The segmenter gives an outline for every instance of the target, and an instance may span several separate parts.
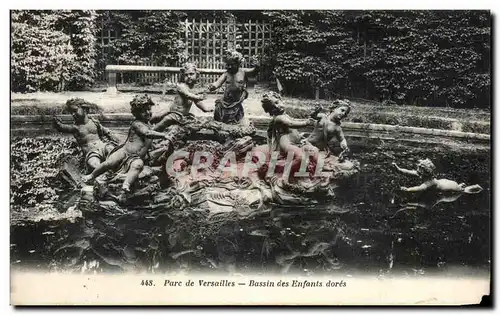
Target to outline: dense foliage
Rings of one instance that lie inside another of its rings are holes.
[[[96,38],[95,34],[97,27],[96,23],[97,17],[97,13],[91,10],[75,11],[65,10],[58,13],[60,17],[57,24],[66,31],[64,32],[71,35],[71,44],[76,55],[76,60],[72,63],[71,72],[71,79],[69,83],[69,89],[72,90],[88,87],[94,83],[96,72]]]
[[[136,64],[153,62],[159,64],[170,64],[180,58],[184,48],[184,42],[177,40],[180,32],[180,20],[185,14],[173,11],[141,10],[135,10],[133,11],[112,11],[102,12],[105,16],[104,22],[105,22],[104,28],[111,28],[115,30],[117,35],[116,39],[110,42],[110,59],[121,64]]]
[[[65,155],[72,156],[78,156],[79,151],[74,140],[70,138],[15,138],[11,143],[11,198],[10,200],[11,206],[20,206],[26,208],[36,207],[42,209],[53,206],[57,200],[61,191],[56,191],[61,185],[58,176],[60,170],[58,164],[58,159]]]
[[[110,42],[107,48],[109,53],[105,58],[109,61],[121,64],[145,64],[150,63],[160,65],[174,65],[178,61],[186,60],[185,44],[180,35],[185,32],[181,25],[181,21],[194,19],[198,21],[203,20],[224,20],[237,17],[230,11],[201,11],[197,10],[189,11],[128,10],[101,11],[102,30],[113,30],[114,38]]]
[[[270,65],[288,92],[293,95],[311,93],[314,87],[325,88],[338,95],[362,97],[400,103],[434,106],[473,107],[490,107],[490,42],[491,20],[488,12],[483,11],[268,11],[264,13],[270,20],[276,33],[273,55]]]
[[[61,81],[68,81],[71,75],[71,65],[76,58],[73,48],[70,44],[70,37],[62,31],[53,29],[49,14],[37,14],[26,12],[14,12],[12,14],[11,47],[11,76],[12,90],[17,91],[24,91],[53,90],[57,89]]]
[[[272,69],[289,95],[312,97],[317,87],[328,97],[359,97],[393,103],[433,106],[474,107],[488,108],[490,104],[490,53],[491,17],[488,11],[298,11],[165,11],[151,10],[79,11],[60,10],[56,11],[12,11],[12,89],[16,91],[57,90],[64,83],[72,90],[84,88],[91,85],[96,77],[96,62],[101,70],[108,63],[173,65],[187,58],[180,22],[185,19],[222,20],[233,18],[242,23],[250,19],[266,19],[272,24],[275,35],[270,47],[270,55],[262,56],[262,69]]]
[[[58,10],[46,11],[27,10],[29,11],[12,11],[11,47],[11,76],[12,90],[24,92],[43,90],[53,91],[64,88],[64,84],[68,84],[71,89],[82,89],[94,83],[95,73],[95,23],[96,13],[90,10],[80,11]]]

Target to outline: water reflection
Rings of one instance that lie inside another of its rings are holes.
[[[338,197],[335,203],[314,208],[300,207],[289,208],[272,205],[262,211],[245,214],[227,213],[209,216],[204,209],[132,208],[117,209],[114,203],[101,203],[74,215],[74,223],[65,219],[16,224],[11,227],[12,265],[29,266],[42,269],[69,270],[80,272],[117,272],[146,270],[157,273],[168,272],[219,272],[242,273],[249,271],[264,273],[294,273],[313,274],[339,272],[349,276],[363,271],[380,275],[393,274],[420,275],[462,265],[480,269],[489,268],[490,244],[489,156],[483,154],[464,156],[451,152],[431,154],[435,161],[448,161],[446,176],[462,181],[480,184],[486,191],[481,194],[463,196],[451,203],[442,203],[431,209],[416,209],[393,216],[404,201],[396,189],[406,184],[405,179],[384,166],[391,162],[388,156],[366,147],[353,147],[353,155],[362,162],[362,173],[337,191]],[[405,160],[413,158],[417,149],[401,148],[390,153],[392,157]],[[75,194],[60,195],[61,208],[66,208],[74,202]]]

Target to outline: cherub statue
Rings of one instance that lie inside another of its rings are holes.
[[[173,105],[168,112],[151,118],[151,123],[155,123],[154,130],[157,131],[162,131],[174,124],[184,125],[184,124],[192,122],[194,118],[190,113],[191,107],[193,103],[204,112],[213,112],[213,109],[208,108],[203,102],[206,98],[206,94],[197,94],[193,92],[193,88],[197,81],[199,76],[199,73],[194,63],[186,63],[181,70],[179,81],[176,87],[176,94]]]
[[[421,195],[417,203],[409,203],[403,208],[397,211],[393,216],[402,211],[419,207],[431,209],[441,202],[452,202],[458,199],[463,193],[470,194],[475,194],[479,193],[483,190],[481,186],[477,185],[472,185],[468,186],[464,183],[459,184],[455,181],[444,179],[437,179],[435,175],[435,164],[429,159],[423,159],[418,162],[416,170],[412,170],[401,168],[394,162],[392,164],[399,172],[419,178],[425,182],[417,186],[409,187],[401,187],[400,189],[405,192],[427,192],[432,190],[438,193],[448,193],[448,196],[435,196],[432,198],[425,198]]]
[[[248,79],[246,74],[242,67],[244,60],[242,54],[234,50],[227,50],[223,60],[226,64],[226,72],[221,75],[216,82],[209,85],[209,90],[213,91],[221,87],[225,82],[226,86],[223,98],[217,100],[214,115],[214,120],[229,124],[238,124],[243,120],[244,116],[243,101],[248,97],[247,86]]]
[[[314,126],[314,129],[307,139],[309,143],[323,151],[327,152],[327,156],[330,152],[328,144],[332,138],[336,138],[339,141],[342,152],[348,152],[349,150],[341,125],[341,121],[350,113],[351,109],[349,101],[336,100],[333,104],[328,114],[320,113],[322,108],[318,106],[312,115],[313,118],[317,120]]]
[[[306,127],[307,126],[312,125],[316,122],[313,118],[305,119],[296,119],[292,118],[285,113],[284,109],[281,105],[281,97],[278,93],[270,92],[271,93],[264,94],[262,100],[262,107],[267,114],[271,115],[272,120],[268,128],[268,143],[270,152],[278,151],[286,157],[289,152],[293,153],[294,156],[291,168],[293,170],[298,170],[300,167],[301,161],[307,157],[302,147],[305,143],[303,138],[296,128]],[[316,156],[310,156],[314,158]]]
[[[152,117],[150,122],[156,124],[153,128],[154,131],[167,132],[168,136],[165,141],[159,144],[150,152],[152,161],[156,163],[160,163],[166,159],[171,151],[176,139],[186,132],[185,126],[191,124],[192,127],[196,122],[196,118],[190,113],[191,107],[193,103],[204,112],[214,112],[202,101],[206,99],[206,94],[197,94],[193,92],[193,88],[197,81],[199,76],[199,72],[194,63],[186,63],[181,70],[181,75],[178,83],[176,87],[176,95],[174,99],[173,105],[168,112]]]
[[[107,128],[101,125],[99,121],[89,116],[89,110],[92,104],[80,98],[72,98],[66,101],[66,108],[73,117],[75,124],[63,124],[59,118],[55,117],[53,123],[54,126],[58,131],[66,133],[72,133],[84,154],[85,158],[85,165],[90,172],[100,165],[119,142],[118,138]]]
[[[105,161],[96,168],[90,175],[84,176],[83,181],[87,183],[91,181],[107,171],[113,171],[127,174],[122,186],[123,193],[120,197],[122,201],[126,194],[130,192],[130,188],[141,172],[144,166],[144,161],[147,157],[153,139],[164,139],[168,136],[164,134],[153,130],[149,122],[151,115],[151,107],[155,105],[149,96],[145,95],[140,96],[136,95],[130,103],[131,107],[131,112],[135,118],[130,127],[126,141],[112,152]]]

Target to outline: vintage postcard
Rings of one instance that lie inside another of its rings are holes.
[[[484,10],[11,10],[10,101],[10,300],[12,305],[469,305],[489,301],[491,281],[491,179],[491,48],[492,16]]]

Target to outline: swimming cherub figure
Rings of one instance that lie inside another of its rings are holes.
[[[401,168],[395,163],[391,163],[399,172],[422,179],[424,182],[418,186],[408,187],[400,187],[401,191],[414,193],[419,192],[424,195],[420,195],[417,202],[408,203],[401,209],[396,212],[392,217],[393,217],[398,213],[405,210],[421,208],[431,209],[440,203],[445,202],[452,202],[456,200],[465,193],[468,194],[475,194],[479,193],[483,190],[481,186],[477,185],[472,185],[468,186],[464,183],[459,184],[455,181],[446,179],[437,179],[435,176],[435,171],[436,167],[430,159],[426,159],[422,160],[419,160],[416,170],[412,170]],[[435,194],[424,194],[432,191]]]

